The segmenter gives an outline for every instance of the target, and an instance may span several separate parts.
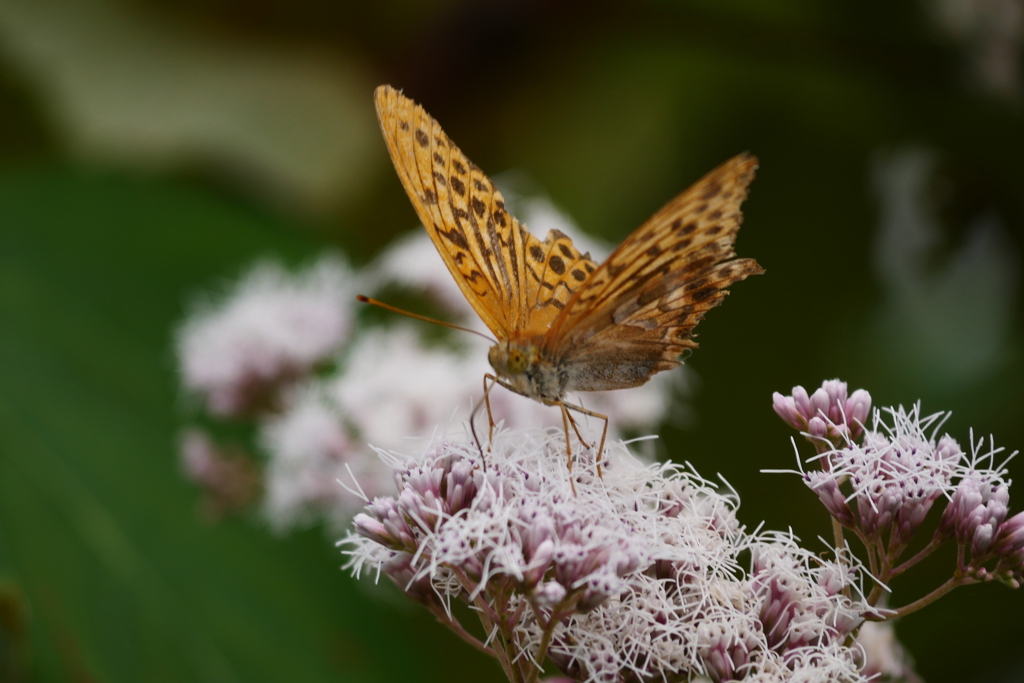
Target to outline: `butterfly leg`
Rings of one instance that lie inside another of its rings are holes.
[[[609,416],[589,410],[578,405],[562,402],[563,410],[570,409],[582,414],[603,420],[604,424],[599,447],[596,456],[597,470],[599,477],[603,478],[601,463],[603,456],[609,424]],[[589,447],[583,440],[581,436],[580,439],[584,446]],[[577,436],[579,436],[579,432],[577,428]],[[573,423],[575,429],[575,420]]]
[[[493,418],[493,414],[489,400],[489,391],[493,388],[494,384],[499,382],[497,377],[486,372],[483,379],[483,396],[486,407],[489,424],[488,440],[489,444],[493,439],[493,432],[495,425]]]
[[[573,465],[573,461],[570,440],[569,429],[569,425],[571,421],[566,404],[558,400],[558,404],[562,415],[567,455],[567,464],[570,482],[574,496],[576,495],[575,481],[572,474]]]
[[[484,401],[481,400],[476,402],[469,419],[469,424],[473,438],[481,455],[484,471],[486,471],[486,456],[475,427],[475,417]]]

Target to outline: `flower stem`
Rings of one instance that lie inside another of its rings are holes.
[[[978,582],[974,578],[961,576],[950,578],[941,586],[925,596],[896,610],[888,610],[884,616],[875,617],[868,615],[867,620],[886,621],[901,617],[919,610],[935,601],[959,586],[966,585]]]
[[[942,541],[934,538],[926,547],[904,562],[893,569],[890,575],[894,577],[909,569],[919,562],[927,557],[935,551],[938,547],[942,545]]]
[[[477,638],[464,629],[461,623],[453,617],[449,617],[443,610],[437,607],[431,607],[430,609],[437,619],[441,623],[448,627],[466,642],[484,654],[497,658],[497,653],[491,648],[485,645]]]

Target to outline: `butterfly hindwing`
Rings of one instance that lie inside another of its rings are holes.
[[[753,259],[734,259],[733,244],[742,219],[740,208],[757,165],[756,158],[743,153],[719,166],[660,210],[621,244],[572,297],[545,337],[545,347],[553,356],[561,358],[571,379],[570,383],[577,391],[623,388],[643,384],[653,373],[677,366],[680,352],[696,346],[691,333],[706,311],[722,302],[730,284],[763,271]]]
[[[544,334],[563,309],[574,293],[596,269],[596,265],[590,258],[589,254],[581,254],[574,246],[568,236],[557,230],[551,230],[543,243],[534,238],[529,242],[526,250],[527,258],[527,301],[530,308],[528,320],[520,332],[524,337]]]

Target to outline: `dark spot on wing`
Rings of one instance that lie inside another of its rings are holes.
[[[478,179],[474,179],[473,184],[477,191],[482,192],[486,192],[490,189],[482,182]]]
[[[460,207],[453,207],[452,210],[455,217],[462,220],[468,219],[468,214],[465,210]]]
[[[558,246],[563,255],[567,258],[575,260],[576,256],[573,252],[567,245],[563,243],[559,243]]]
[[[653,245],[646,250],[645,254],[649,257],[656,257],[662,253],[662,249],[657,245]]]
[[[492,217],[495,222],[499,224],[504,228],[507,224],[507,220],[503,211],[497,209],[492,212]]]
[[[595,268],[591,263],[585,263],[584,265],[584,269],[585,269],[588,275],[594,272]]]
[[[442,187],[446,187],[447,185],[446,181],[443,175],[439,171],[434,171],[433,176],[437,184]]]
[[[468,242],[464,233],[457,227],[452,227],[450,230],[446,231],[438,229],[437,232],[458,248],[465,250],[469,249]]]
[[[429,144],[429,138],[425,132],[419,129],[415,133],[415,138],[418,143],[423,147],[427,147]]]
[[[581,282],[586,279],[586,274],[582,271],[578,269],[573,269],[571,272],[572,277],[577,281]]]
[[[452,161],[452,166],[456,171],[459,175],[465,175],[467,171],[466,167],[457,159]]]
[[[687,238],[679,241],[672,247],[672,251],[681,251],[688,248],[692,243],[692,238]]]
[[[708,214],[707,219],[710,221],[715,221],[721,218],[723,212],[719,209],[717,209]]]
[[[684,236],[690,234],[696,230],[698,226],[695,221],[691,221],[691,222],[682,227],[679,234]]]
[[[647,305],[652,302],[660,299],[667,293],[667,286],[660,284],[641,293],[637,300],[637,304],[642,307]]]
[[[444,159],[438,152],[434,152],[432,156],[434,160],[438,165],[443,166],[444,164]]]
[[[716,235],[722,231],[722,226],[718,225],[710,227],[706,230],[706,235],[712,236]]]
[[[692,300],[700,302],[711,298],[716,295],[719,291],[716,287],[708,287],[691,293],[690,296]]]
[[[449,179],[452,188],[456,193],[460,195],[464,195],[465,191],[465,185],[459,178],[455,176],[451,176]]]
[[[435,205],[437,202],[437,197],[435,192],[431,189],[425,189],[424,196],[423,200],[425,204],[430,205]]]
[[[708,278],[699,278],[689,282],[685,286],[685,290],[690,291],[698,289],[705,287],[708,283]]]
[[[407,132],[410,128],[409,123],[401,119],[398,123],[400,129],[403,131]]]
[[[708,185],[703,194],[701,198],[704,200],[709,200],[717,196],[721,192],[722,188],[721,184],[717,181],[711,181]]]
[[[485,205],[479,198],[475,196],[471,198],[471,205],[474,212],[478,217],[482,217],[486,209]]]
[[[565,272],[566,268],[565,264],[561,257],[556,255],[552,255],[548,260],[548,264],[552,271],[559,275],[561,275]]]
[[[535,261],[540,262],[544,262],[544,251],[539,245],[535,244],[530,247],[530,252],[531,256]]]

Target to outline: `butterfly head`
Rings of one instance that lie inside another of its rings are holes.
[[[517,376],[524,375],[532,363],[536,361],[538,351],[532,345],[526,346],[507,341],[503,341],[490,348],[488,355],[489,362],[499,376],[514,381]]]
[[[521,340],[505,340],[491,347],[488,354],[488,360],[498,376],[507,382],[508,386],[519,393],[546,403],[558,400],[564,394],[565,382],[553,364],[542,355],[537,345],[531,341]]]

